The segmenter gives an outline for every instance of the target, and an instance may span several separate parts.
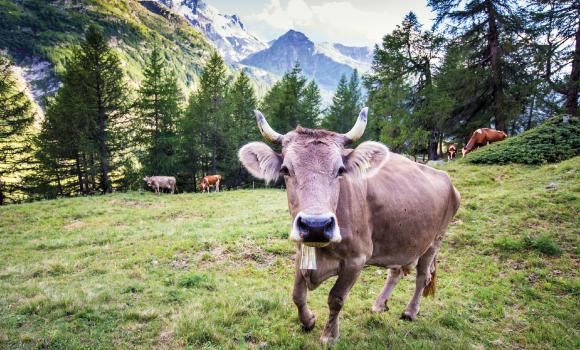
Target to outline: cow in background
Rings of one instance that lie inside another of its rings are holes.
[[[155,191],[156,194],[160,195],[160,190],[167,189],[171,191],[171,194],[173,194],[177,188],[176,181],[175,177],[169,176],[146,176],[142,179],[147,183],[147,185]]]
[[[219,189],[221,180],[221,175],[212,175],[208,176],[205,176],[201,179],[200,184],[200,186],[202,193],[207,191],[209,194],[209,188],[211,187],[215,187],[215,191],[219,193]]]
[[[450,144],[447,151],[448,157],[448,161],[455,159],[457,152],[457,146],[454,144]]]
[[[487,128],[480,128],[475,131],[472,135],[466,146],[462,150],[462,157],[465,157],[467,153],[471,152],[473,149],[493,143],[499,141],[503,140],[509,136],[504,132],[493,129]]]

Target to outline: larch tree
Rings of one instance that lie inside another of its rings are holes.
[[[140,132],[136,139],[145,149],[145,154],[141,160],[146,174],[157,175],[175,176],[179,170],[179,165],[177,149],[177,123],[181,113],[182,95],[177,85],[177,81],[174,75],[166,70],[164,62],[158,49],[154,47],[144,71],[144,79],[139,90],[139,95],[136,105]]]
[[[462,48],[466,53],[465,69],[479,71],[478,79],[473,81],[464,81],[463,85],[477,85],[477,94],[468,99],[462,101],[462,106],[458,107],[455,113],[464,115],[467,120],[475,118],[494,123],[497,129],[506,131],[509,120],[515,115],[514,111],[515,97],[510,94],[510,79],[509,74],[514,71],[510,66],[514,61],[510,59],[517,35],[521,30],[521,26],[516,15],[517,5],[514,0],[429,0],[428,4],[436,15],[434,28],[446,27],[445,32],[451,35],[454,43]]]
[[[541,0],[539,1],[529,1],[529,13],[531,26],[530,30],[534,37],[533,45],[536,49],[537,54],[536,59],[541,68],[540,70],[542,78],[548,83],[551,90],[564,97],[564,109],[569,115],[579,116],[578,101],[580,89],[580,2],[573,0]]]
[[[17,190],[17,185],[14,181],[14,174],[21,170],[23,158],[26,158],[29,151],[28,144],[24,138],[26,132],[34,120],[34,114],[32,111],[30,102],[23,91],[17,87],[15,78],[12,73],[10,61],[0,53],[0,206],[6,202],[14,200],[13,196]]]

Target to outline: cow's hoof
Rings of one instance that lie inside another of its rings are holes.
[[[416,314],[413,314],[409,312],[406,311],[402,313],[401,318],[402,320],[409,321],[415,321],[416,319]]]
[[[310,319],[306,324],[302,323],[301,322],[301,327],[304,332],[310,332],[315,326],[316,321],[316,317],[313,313]]]
[[[320,344],[324,347],[331,347],[335,345],[338,340],[338,337],[334,337],[326,336],[322,335],[320,339]]]
[[[372,306],[371,311],[374,313],[380,313],[384,312],[389,311],[389,309],[387,305],[387,303],[386,301],[383,305],[379,305],[375,304]]]

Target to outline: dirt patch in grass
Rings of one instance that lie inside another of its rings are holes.
[[[77,230],[86,226],[86,224],[84,221],[80,220],[74,220],[64,226],[63,228],[68,231],[75,230]]]

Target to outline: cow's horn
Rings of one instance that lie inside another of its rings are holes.
[[[268,123],[266,119],[260,111],[254,110],[258,126],[263,137],[271,142],[280,144],[282,142],[283,136],[271,128]]]
[[[344,135],[347,138],[348,142],[354,142],[361,138],[364,133],[367,123],[367,119],[368,107],[364,107],[360,112],[356,122],[352,129]]]

